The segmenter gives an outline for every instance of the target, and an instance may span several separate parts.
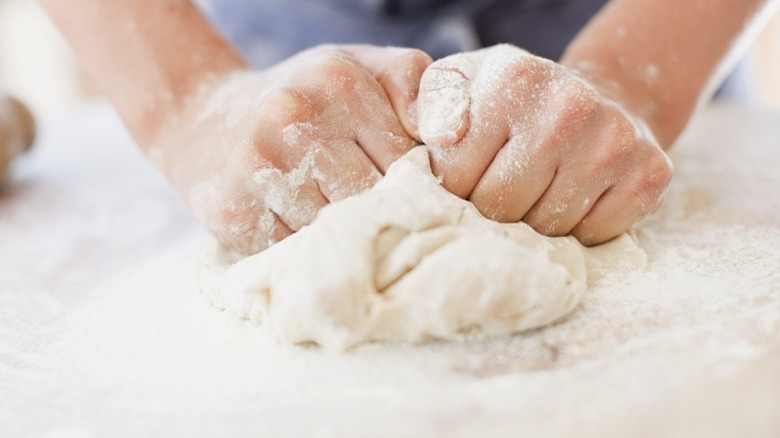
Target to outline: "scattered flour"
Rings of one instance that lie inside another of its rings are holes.
[[[159,173],[135,150],[117,116],[103,104],[44,122],[35,153],[16,168],[15,182],[0,198],[0,389],[0,436],[13,437],[257,436],[292,437],[504,437],[529,436],[599,438],[642,436],[777,437],[780,423],[780,189],[778,114],[724,106],[706,109],[672,153],[678,166],[675,182],[660,212],[636,226],[636,236],[649,261],[646,269],[626,281],[596,280],[576,310],[558,324],[516,335],[487,339],[469,335],[452,342],[428,342],[418,345],[367,343],[341,355],[325,349],[291,346],[269,337],[269,330],[217,311],[198,293],[201,256],[212,240],[191,220]],[[623,258],[612,252],[603,272],[621,275]],[[590,283],[594,278],[596,255],[586,255]]]

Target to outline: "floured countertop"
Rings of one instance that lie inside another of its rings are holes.
[[[101,104],[45,123],[37,151],[17,166],[14,181],[0,199],[0,436],[311,436],[324,437],[445,436],[708,436],[776,437],[780,428],[780,125],[780,114],[723,106],[706,109],[672,152],[677,176],[660,212],[637,227],[636,234],[649,259],[646,271],[620,286],[598,286],[573,315],[553,326],[527,334],[492,340],[468,339],[415,346],[370,344],[344,354],[277,344],[264,330],[213,309],[198,291],[200,262],[213,242],[193,223],[159,173],[137,152],[113,112]]]

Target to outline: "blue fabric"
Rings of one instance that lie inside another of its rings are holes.
[[[264,67],[275,63],[299,51],[321,43],[367,43],[421,48],[435,58],[462,51],[505,42],[513,43],[538,55],[557,60],[571,39],[608,0],[210,0],[205,10],[220,30],[233,42],[256,67]]]

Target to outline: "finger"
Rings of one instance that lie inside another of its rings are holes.
[[[422,76],[417,107],[419,122],[419,133],[423,142],[429,145],[442,147],[455,144],[463,138],[468,130],[472,91],[472,81],[476,79],[478,64],[473,61],[471,54],[457,54],[439,60],[430,65],[425,71]]]
[[[635,171],[627,174],[631,176],[611,187],[603,194],[584,218],[571,232],[582,243],[586,245],[593,245],[607,241],[625,231],[634,223],[648,215],[656,209],[666,192],[672,177],[672,165],[665,153],[655,146],[647,148],[645,153],[634,167]]]
[[[555,177],[544,192],[521,219],[540,233],[550,236],[559,236],[568,234],[582,219],[606,190],[615,182],[615,170],[628,164],[621,161],[624,154],[602,152],[598,154],[586,153],[588,145],[604,144],[607,140],[601,130],[592,128],[600,125],[600,116],[592,115],[575,126],[565,111],[557,111],[559,122],[552,124],[552,133],[544,136],[546,145],[543,149],[557,151],[558,163]],[[599,148],[606,151],[613,149],[607,148]]]
[[[455,147],[431,147],[431,164],[434,174],[441,178],[443,187],[461,198],[468,199],[482,176],[503,146],[508,140],[509,136],[507,124],[500,119],[496,120],[492,118],[493,113],[486,114],[482,111],[477,111],[474,118],[471,122],[473,129],[469,130]],[[480,105],[479,99],[475,99],[474,105]]]
[[[252,179],[254,184],[252,188],[255,193],[257,199],[262,199],[265,206],[279,217],[291,230],[296,231],[308,224],[313,220],[318,210],[329,202],[320,191],[318,183],[313,176],[315,172],[315,152],[308,152],[295,168],[284,171],[276,168],[262,169],[255,172]]]
[[[506,114],[497,114],[493,108],[497,99],[495,92],[501,86],[495,82],[477,76],[478,68],[485,60],[488,50],[450,56],[432,64],[423,76],[418,106],[420,117],[420,132],[423,140],[431,149],[431,163],[433,172],[442,179],[442,185],[451,192],[463,198],[469,198],[476,185],[498,152],[510,137]]]
[[[217,237],[221,244],[235,249],[246,254],[254,254],[264,250],[294,233],[276,214],[269,210],[263,210],[255,216],[246,216],[246,220],[235,222],[237,226],[225,228],[223,232],[217,233]]]
[[[596,202],[609,187],[608,181],[597,182],[593,177],[588,182],[581,181],[576,183],[571,179],[575,172],[570,168],[561,166],[547,189],[521,220],[542,234],[549,236],[561,236],[569,234],[574,227],[586,216]]]
[[[393,108],[407,133],[420,142],[416,103],[419,93],[421,79],[425,70],[433,61],[431,57],[424,52],[416,49],[389,47],[379,47],[367,45],[345,45],[338,48],[350,54],[373,75],[385,91]]]
[[[358,144],[351,141],[332,142],[325,151],[317,156],[316,170],[313,175],[319,185],[319,190],[329,202],[335,202],[363,192],[371,187],[381,179],[382,174]]]
[[[522,76],[528,69],[528,53],[508,46],[499,46],[446,58],[431,65],[423,76],[418,103],[421,135],[426,144],[432,145],[432,167],[435,173],[441,176],[444,187],[462,197],[468,197],[503,146],[514,136],[539,138],[537,131],[540,125],[537,114],[527,111],[534,106],[523,99]],[[453,76],[453,71],[461,75],[460,83],[456,77],[452,85],[438,84],[436,79],[445,79]],[[462,95],[457,94],[465,90],[469,99],[460,105]],[[438,69],[449,73],[443,77],[434,78],[434,74],[439,75]],[[446,143],[453,138],[459,139],[458,144]],[[449,114],[449,119],[441,119],[440,114]]]
[[[348,117],[354,131],[354,141],[365,153],[383,175],[391,164],[418,144],[406,131],[391,105],[385,92],[376,80],[367,76],[363,81],[363,87],[353,90],[353,94],[349,99],[353,107],[353,111]]]
[[[517,222],[521,220],[547,189],[556,173],[559,160],[544,156],[538,145],[530,144],[531,139],[526,136],[514,136],[498,153],[480,179],[469,198],[483,215],[494,220],[504,222]]]
[[[642,216],[641,210],[641,204],[636,198],[631,196],[629,191],[619,186],[615,186],[607,190],[597,201],[585,217],[571,230],[571,234],[579,240],[583,245],[590,246],[605,242],[617,236],[626,230]]]
[[[316,100],[321,101],[313,105],[320,108],[306,121],[320,130],[319,138],[327,138],[331,141],[351,140],[358,144],[381,172],[385,172],[391,163],[402,156],[417,144],[407,133],[394,111],[384,90],[368,70],[360,65],[357,60],[350,55],[342,52],[326,52],[315,55],[304,63],[304,67],[293,73],[290,80],[299,84],[307,96],[319,96]]]
[[[430,65],[423,74],[417,106],[421,139],[428,145],[444,147],[453,145],[463,138],[470,130],[478,128],[471,118],[475,114],[487,112],[494,118],[502,116],[496,113],[496,108],[502,108],[494,101],[501,97],[498,93],[514,86],[513,65],[530,56],[526,51],[508,45],[498,45],[481,50],[453,55],[439,60]],[[488,105],[480,108],[474,108],[477,95],[489,99]],[[518,106],[516,101],[502,107],[513,108]]]
[[[283,145],[274,149],[284,150],[287,163],[281,166],[277,165],[272,167],[283,168],[288,181],[284,181],[277,175],[271,176],[277,180],[268,182],[284,185],[295,179],[302,181],[310,179],[316,181],[319,192],[327,202],[333,202],[364,191],[372,186],[381,179],[381,173],[364,151],[354,140],[346,140],[331,132],[330,126],[322,126],[306,122],[294,122],[284,126],[280,141]],[[317,193],[312,193],[313,201],[309,199],[309,205],[322,206]],[[293,228],[298,224],[295,220]]]
[[[262,145],[256,145],[252,150],[261,150],[262,154],[256,157],[235,156],[235,162],[248,163],[254,171],[241,188],[265,208],[277,215],[292,231],[297,231],[312,221],[318,210],[328,202],[319,189],[318,184],[313,176],[316,171],[317,157],[323,150],[323,133],[321,127],[310,121],[312,115],[320,113],[324,107],[322,103],[311,99],[304,93],[296,90],[282,89],[267,96],[264,108],[268,113],[257,130],[265,134]]]

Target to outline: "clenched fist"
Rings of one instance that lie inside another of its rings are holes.
[[[217,79],[187,103],[181,115],[167,124],[148,154],[158,161],[193,213],[224,244],[245,253],[258,252],[298,230],[312,220],[318,210],[326,204],[365,190],[378,181],[391,163],[418,143],[408,132],[416,133],[412,108],[422,73],[431,60],[428,56],[416,50],[359,46],[324,46],[303,52],[266,71],[240,71]]]
[[[454,55],[435,62],[422,75],[418,104],[420,137],[431,147],[433,171],[441,177],[445,187],[459,196],[470,199],[485,216],[503,222],[524,221],[543,234],[554,236],[572,234],[587,246],[612,239],[656,208],[669,185],[672,173],[671,163],[646,125],[573,70],[509,45],[500,45],[478,51]]]

